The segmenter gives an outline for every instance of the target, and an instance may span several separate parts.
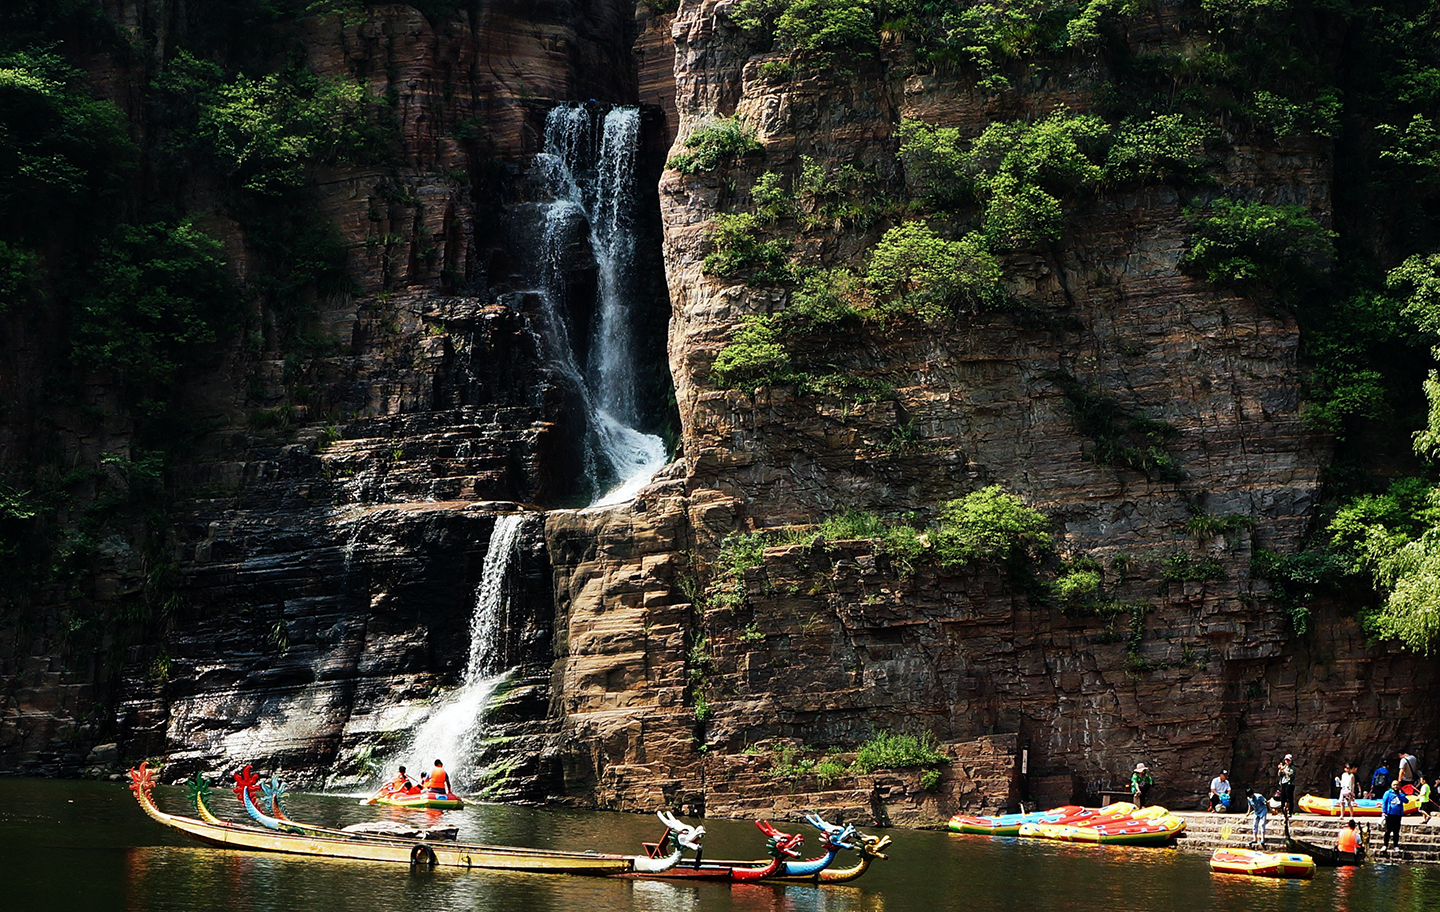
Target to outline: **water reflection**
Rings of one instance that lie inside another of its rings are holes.
[[[121,785],[0,780],[0,854],[14,873],[0,900],[4,912],[196,912],[204,910],[279,912],[557,912],[938,912],[973,905],[990,910],[1093,912],[1148,910],[1247,912],[1432,912],[1440,907],[1440,868],[1380,864],[1361,869],[1321,869],[1310,883],[1210,874],[1204,853],[1069,845],[896,830],[889,857],[852,885],[818,886],[637,881],[449,869],[411,870],[407,866],[238,852],[201,846],[148,820]],[[631,851],[657,834],[654,817],[479,806],[442,817],[461,828],[462,838],[571,849]],[[337,797],[295,795],[291,815],[330,826],[383,818],[393,813]],[[750,824],[707,820],[707,856],[753,857],[764,842]],[[159,799],[167,810],[189,813],[178,790],[164,790]],[[216,810],[232,820],[242,817],[227,799]],[[400,811],[396,819],[424,823],[425,813]]]

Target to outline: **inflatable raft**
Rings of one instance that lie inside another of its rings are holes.
[[[447,792],[443,793],[427,789],[409,793],[400,793],[382,794],[364,801],[364,804],[392,806],[393,807],[427,809],[459,809],[465,807],[465,802],[460,796]]]
[[[996,836],[1017,836],[1021,826],[1028,823],[1054,823],[1066,817],[1087,809],[1080,806],[1070,805],[1045,811],[991,816],[982,816],[956,815],[951,818],[949,824],[950,831],[959,833]]]
[[[1323,798],[1308,794],[1301,797],[1297,802],[1301,811],[1327,816],[1335,817],[1342,816],[1339,799]],[[1383,817],[1380,799],[1356,799],[1353,813],[1358,817]],[[1420,800],[1418,795],[1406,796],[1405,805],[1406,814],[1413,814],[1419,809]]]
[[[1143,816],[1133,815],[1112,815],[1082,822],[1073,825],[1038,823],[1022,825],[1018,834],[1023,837],[1039,838],[1070,842],[1097,844],[1146,846],[1164,845],[1177,837],[1185,830],[1185,820],[1162,809],[1145,808],[1144,811],[1160,811]]]
[[[1268,877],[1306,879],[1313,877],[1316,864],[1310,855],[1287,853],[1271,853],[1244,849],[1223,847],[1215,850],[1209,862],[1212,872],[1239,874]]]

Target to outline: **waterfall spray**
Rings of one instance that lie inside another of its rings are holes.
[[[505,579],[518,549],[527,514],[512,514],[496,517],[477,590],[470,625],[470,648],[461,686],[446,697],[419,726],[403,750],[386,760],[385,774],[393,773],[393,764],[410,761],[417,770],[428,770],[432,759],[442,759],[461,786],[473,773],[472,760],[476,741],[483,727],[483,715],[492,696],[509,674],[504,669],[506,658],[503,645],[507,607]]]

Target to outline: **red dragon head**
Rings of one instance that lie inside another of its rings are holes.
[[[140,799],[148,798],[155,784],[154,773],[148,767],[148,762],[142,761],[138,768],[133,768],[128,772],[131,780],[129,787],[132,792]]]
[[[786,834],[774,828],[768,820],[756,821],[756,825],[768,838],[767,847],[774,858],[799,858],[804,836],[797,834]]]
[[[244,768],[233,774],[235,785],[232,790],[239,801],[244,802],[244,792],[249,791],[251,795],[251,800],[255,802],[258,790],[259,776],[252,770],[252,766],[248,764]]]

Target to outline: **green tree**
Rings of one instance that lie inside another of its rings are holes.
[[[940,511],[939,522],[934,531],[934,547],[940,564],[954,568],[980,562],[1016,563],[1027,558],[1033,559],[1050,550],[1052,543],[1048,519],[1041,513],[1027,506],[1019,496],[1007,492],[999,485],[993,485],[946,503]]]
[[[978,235],[970,234],[954,242],[941,238],[922,221],[906,222],[887,231],[873,251],[865,275],[866,284],[877,296],[891,305],[912,310],[927,319],[935,319],[959,310],[983,310],[1002,301],[1000,286],[1002,275],[998,264]]]

